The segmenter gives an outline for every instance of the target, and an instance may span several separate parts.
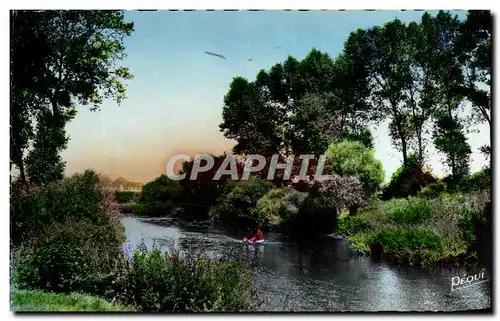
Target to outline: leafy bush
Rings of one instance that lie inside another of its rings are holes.
[[[361,142],[345,140],[340,142],[331,144],[326,153],[328,161],[333,171],[340,175],[349,175],[356,176],[363,184],[367,191],[373,193],[377,191],[384,179],[384,173],[382,163],[375,158],[373,150],[365,147]]]
[[[97,225],[88,220],[78,220],[70,219],[62,223],[57,222],[44,227],[40,237],[32,242],[31,246],[24,254],[24,259],[16,264],[15,278],[18,285],[23,288],[49,290],[47,291],[68,293],[75,291],[81,291],[94,294],[104,294],[106,290],[105,285],[100,283],[123,261],[121,246],[124,240],[123,231],[117,230],[108,225]]]
[[[320,184],[314,184],[310,191],[300,207],[298,213],[285,222],[285,226],[290,233],[299,232],[301,235],[305,233],[310,234],[329,234],[335,229],[337,222],[337,210],[335,205],[331,198],[326,193],[322,191]]]
[[[383,189],[383,199],[386,200],[393,198],[404,198],[417,195],[421,189],[436,181],[436,179],[430,172],[424,171],[416,155],[410,155],[408,158],[408,163],[403,165],[394,172],[388,185]]]
[[[162,175],[154,180],[144,185],[141,191],[138,202],[142,203],[157,202],[168,202],[177,201],[180,197],[182,193],[182,186],[176,181],[169,179],[166,175]]]
[[[347,215],[340,219],[339,218],[337,229],[337,233],[344,236],[351,236],[356,234],[362,232],[369,227],[369,225],[364,216],[356,215],[357,216]]]
[[[227,194],[221,195],[217,204],[210,209],[209,215],[211,219],[222,222],[229,225],[237,227],[245,227],[249,224],[256,224],[256,219],[252,216],[252,211],[256,206],[259,199],[267,193],[274,186],[266,180],[254,177],[251,177],[249,180],[241,181],[234,184]]]
[[[88,170],[81,174],[76,174],[57,182],[51,183],[45,186],[32,189],[11,194],[10,210],[11,216],[11,240],[15,246],[23,241],[32,239],[46,225],[72,218],[78,219],[87,219],[98,225],[114,224],[109,218],[115,215],[108,195],[101,191],[99,187],[99,179],[96,173]]]
[[[430,217],[430,208],[427,199],[415,198],[411,197],[408,199],[395,199],[388,201],[389,209],[389,218],[398,223],[418,223],[422,222]]]
[[[297,214],[307,194],[296,191],[291,188],[275,188],[268,192],[259,199],[255,208],[251,210],[251,215],[260,226],[269,226],[276,227],[280,226]]]
[[[182,213],[183,209],[180,207],[174,205],[170,202],[153,201],[155,202],[141,203],[137,203],[132,206],[132,213],[138,216],[176,216]]]
[[[120,191],[116,190],[115,193],[115,198],[118,203],[128,203],[136,199],[136,192],[130,191]]]
[[[442,181],[437,181],[433,183],[432,183],[425,187],[421,189],[421,190],[418,194],[418,196],[423,198],[430,199],[436,198],[442,195],[446,190],[446,186],[444,182]]]
[[[220,312],[227,311],[243,311],[252,309],[253,298],[251,274],[250,270],[246,263],[237,261],[212,261],[201,258],[185,258],[176,253],[163,256],[158,249],[150,253],[143,251],[136,251],[132,260],[122,274],[115,286],[120,294],[118,299],[127,304],[134,305],[141,311],[197,312],[206,311]]]
[[[429,230],[417,228],[390,228],[380,231],[371,241],[371,243],[377,243],[381,245],[384,252],[408,253],[419,252],[425,250],[441,250],[442,248],[441,240],[439,236],[433,232]]]
[[[474,191],[489,190],[492,188],[491,173],[485,170],[481,170],[469,176],[464,177],[460,182],[458,188],[462,192],[466,193]]]

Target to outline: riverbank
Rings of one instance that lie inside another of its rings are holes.
[[[492,213],[486,213],[487,204],[489,200],[489,193],[476,193],[451,195],[445,198],[428,199],[413,197],[406,199],[396,199],[388,201],[374,200],[360,210],[358,214],[354,216],[345,213],[339,216],[336,233],[346,238],[359,252],[397,264],[407,264],[413,266],[433,267],[438,266],[448,267],[474,263],[478,260],[476,251],[482,244],[478,241],[481,237],[480,233],[487,233],[486,217]]]

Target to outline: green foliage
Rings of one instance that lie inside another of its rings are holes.
[[[422,188],[436,181],[432,174],[423,170],[421,162],[418,156],[413,154],[408,157],[407,165],[404,164],[393,173],[390,181],[383,191],[383,199],[387,200],[393,198],[403,198],[417,195]]]
[[[153,181],[148,183],[143,186],[139,199],[139,203],[158,202],[167,202],[174,201],[178,200],[181,195],[182,191],[182,186],[176,181],[169,179],[166,175],[162,175]]]
[[[60,311],[70,312],[91,311],[95,312],[120,311],[134,311],[133,308],[111,303],[97,297],[82,294],[74,293],[67,295],[56,293],[50,293],[37,290],[33,290],[29,291],[16,291],[11,294],[11,310],[16,311],[30,312],[41,311],[62,312]]]
[[[429,219],[431,214],[429,204],[426,199],[416,198],[411,197],[407,199],[393,199],[389,201],[387,205],[389,209],[389,218],[398,223],[405,223],[410,224],[419,223]]]
[[[373,136],[369,128],[362,128],[358,130],[353,130],[346,126],[343,131],[342,138],[344,140],[361,142],[366,148],[373,149],[374,147]]]
[[[365,147],[362,143],[354,141],[342,141],[340,142],[331,144],[326,153],[328,161],[335,173],[342,175],[351,175],[359,178],[365,189],[371,193],[377,191],[384,178],[384,173],[381,162],[374,157],[374,151]]]
[[[434,143],[437,150],[445,154],[446,163],[451,170],[452,179],[456,181],[469,174],[469,164],[471,149],[466,137],[462,131],[463,126],[462,125],[457,117],[452,117],[448,112],[440,112],[437,117],[434,134]]]
[[[290,233],[299,232],[302,236],[304,233],[309,234],[327,234],[332,232],[335,228],[337,224],[337,210],[336,205],[328,195],[324,192],[322,190],[319,184],[315,184],[311,189],[299,209],[297,215],[291,217],[285,222],[286,226]]]
[[[157,216],[171,216],[175,217],[183,213],[184,209],[182,207],[176,206],[170,202],[153,201],[155,202],[141,203],[137,203],[132,206],[132,213],[138,216],[148,216],[152,217]]]
[[[32,192],[24,193],[12,194],[10,207],[11,219],[11,239],[14,244],[18,244],[24,240],[28,240],[41,230],[45,225],[73,218],[78,219],[88,219],[96,224],[107,225],[111,219],[102,205],[104,198],[99,189],[98,182],[98,176],[93,172],[88,170],[81,174],[76,174],[63,180],[49,184]]]
[[[465,177],[459,182],[458,187],[460,191],[465,193],[475,191],[487,190],[491,190],[492,186],[491,176],[491,172],[485,171],[486,170],[481,170],[473,174]]]
[[[253,300],[251,273],[249,266],[243,262],[235,261],[213,261],[200,258],[185,258],[176,253],[163,255],[158,249],[151,253],[136,251],[132,260],[121,276],[116,285],[120,301],[136,306],[140,311],[177,312],[216,312],[247,311],[252,309],[252,298]]]
[[[338,220],[338,225],[336,231],[341,235],[349,237],[356,235],[358,233],[360,233],[369,228],[369,224],[366,222],[366,218],[360,215],[347,215]]]
[[[128,203],[135,200],[136,196],[136,192],[130,191],[120,191],[116,190],[115,193],[115,198],[118,203]]]
[[[379,243],[382,247],[384,252],[408,253],[419,252],[426,250],[434,250],[441,251],[442,246],[440,237],[433,232],[432,231],[418,228],[389,228],[381,231],[370,241],[373,243]]]
[[[237,182],[226,194],[222,194],[218,200],[218,203],[210,209],[209,215],[213,220],[222,222],[229,225],[238,227],[256,223],[255,218],[252,214],[252,210],[256,207],[258,201],[263,196],[272,188],[272,184],[266,180],[254,177],[249,177],[251,179]]]
[[[22,182],[26,180],[25,165],[31,180],[35,183],[45,183],[62,178],[64,166],[59,153],[66,148],[67,138],[64,130],[65,124],[76,115],[75,105],[92,105],[91,110],[97,110],[104,99],[115,98],[118,103],[125,98],[126,88],[122,81],[133,78],[127,68],[121,67],[116,63],[124,57],[123,39],[133,31],[133,23],[124,22],[123,12],[102,10],[87,11],[83,10],[58,10],[26,11],[20,10],[11,12],[12,41],[11,56],[12,82],[11,131],[11,164],[15,164],[20,170]],[[33,146],[27,158],[25,153],[29,146]]]
[[[123,232],[110,225],[97,225],[88,220],[75,220],[71,219],[61,223],[58,222],[45,226],[39,238],[33,242],[31,246],[24,255],[24,259],[16,265],[15,278],[17,283],[21,288],[34,289],[41,289],[49,291],[67,293],[77,291],[101,295],[107,291],[104,281],[107,275],[112,272],[123,258],[121,248],[124,238]]]
[[[306,196],[307,195],[290,188],[274,188],[261,197],[258,201],[255,208],[251,210],[251,215],[257,223],[261,226],[278,227],[286,224],[295,218]]]
[[[436,198],[442,195],[446,190],[446,184],[441,180],[434,182],[423,188],[421,190],[418,194],[418,196],[423,198],[430,199]]]

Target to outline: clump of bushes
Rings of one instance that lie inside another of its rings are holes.
[[[200,257],[196,258],[183,257],[178,253],[167,254],[164,256],[158,249],[150,253],[140,250],[136,251],[133,257],[121,274],[115,285],[118,295],[118,300],[126,304],[133,305],[141,311],[200,312],[248,311],[253,309],[253,298],[251,272],[247,263],[238,261],[217,261],[207,260]]]
[[[228,188],[228,192],[221,195],[218,200],[217,204],[210,209],[209,214],[210,218],[215,221],[221,222],[230,226],[237,227],[249,227],[248,224],[254,224],[256,219],[252,214],[252,210],[257,206],[257,202],[269,191],[272,189],[273,185],[266,180],[255,177],[252,177],[248,180],[240,181]],[[259,215],[255,211],[253,214]]]
[[[105,289],[98,283],[110,273],[122,258],[121,246],[124,240],[124,229],[113,206],[112,195],[101,189],[98,176],[92,170],[81,174],[77,174],[59,181],[21,193],[11,194],[11,205],[12,225],[11,244],[22,252],[14,270],[14,279],[19,287],[43,289],[55,292],[86,291],[90,293],[102,293]]]
[[[117,202],[121,204],[125,203],[129,203],[136,200],[137,196],[136,197],[137,193],[133,191],[122,191],[116,190],[115,193],[115,198]]]
[[[379,243],[384,252],[409,253],[420,252],[424,250],[435,250],[440,251],[442,248],[441,239],[437,234],[429,230],[418,228],[390,228],[380,231],[371,241],[371,243]]]
[[[175,216],[179,215],[183,212],[182,207],[175,205],[181,198],[183,190],[182,186],[177,182],[170,179],[165,175],[162,175],[153,181],[146,184],[143,187],[137,203],[133,205],[131,210],[133,214],[140,216]]]
[[[332,232],[336,228],[337,222],[337,207],[327,193],[324,192],[319,184],[315,184],[310,191],[300,207],[299,213],[286,223],[286,227],[289,232],[293,234],[298,231],[302,236],[303,233],[312,234],[327,234]]]
[[[353,216],[351,215],[347,215],[339,220],[337,228],[337,233],[344,236],[348,237],[364,231],[368,229],[370,225],[366,222],[366,218],[362,215],[357,215]]]
[[[466,193],[474,191],[478,191],[491,190],[492,186],[491,175],[491,171],[481,170],[471,175],[464,177],[459,183],[458,189],[462,192]]]
[[[389,201],[389,209],[390,207],[389,218],[397,223],[405,223],[409,224],[418,223],[422,222],[430,218],[430,209],[428,201],[426,199],[411,197],[407,199],[393,199]]]
[[[171,216],[175,217],[183,213],[183,208],[175,205],[171,202],[151,201],[153,202],[141,203],[137,203],[133,205],[131,209],[132,213],[138,216],[148,216],[152,217],[157,216]]]
[[[421,189],[421,190],[418,194],[418,196],[423,198],[430,199],[436,198],[442,195],[446,190],[446,186],[444,182],[440,180],[430,184],[427,186]]]
[[[394,198],[404,198],[417,195],[421,190],[421,189],[438,180],[428,171],[424,171],[421,163],[416,155],[410,155],[406,164],[403,165],[394,172],[388,185],[384,188],[383,192],[382,199],[387,200]]]
[[[11,224],[11,240],[14,245],[18,245],[24,241],[36,238],[36,234],[43,230],[43,227],[56,222],[62,222],[68,219],[86,219],[97,225],[105,225],[110,224],[117,228],[117,217],[108,195],[101,191],[97,174],[87,169],[83,174],[76,174],[72,176],[45,186],[32,189],[26,192],[11,194],[10,204]]]
[[[251,216],[260,226],[279,227],[291,220],[297,215],[301,206],[305,199],[307,194],[299,192],[291,188],[276,188],[269,191],[259,199],[254,209],[251,209]]]
[[[23,259],[16,263],[14,279],[19,287],[30,289],[40,289],[55,292],[67,293],[77,291],[101,295],[107,291],[105,281],[109,274],[113,272],[123,259],[121,248],[124,238],[123,231],[114,229],[109,225],[97,225],[86,219],[77,220],[69,219],[63,223],[56,222],[44,227],[39,237],[31,242],[22,255]]]
[[[337,143],[332,143],[328,148],[326,152],[327,159],[334,173],[341,175],[347,175],[357,177],[363,185],[364,189],[371,194],[378,190],[384,179],[384,173],[382,163],[378,160],[375,157],[373,149],[368,148],[359,141],[344,140]]]

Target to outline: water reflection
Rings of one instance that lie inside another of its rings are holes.
[[[408,267],[395,267],[382,262],[376,262],[367,257],[352,256],[348,243],[344,240],[332,240],[313,247],[281,240],[279,235],[268,234],[269,243],[262,245],[244,244],[239,236],[227,234],[223,229],[215,229],[202,222],[192,225],[182,222],[174,222],[170,220],[149,219],[145,220],[132,217],[123,217],[126,233],[126,239],[124,250],[129,258],[141,241],[149,249],[157,247],[164,251],[175,249],[185,251],[191,254],[216,258],[229,257],[237,259],[249,259],[253,261],[254,286],[259,297],[263,302],[261,309],[267,311],[447,311],[489,308],[491,286],[488,282],[451,292],[451,278],[464,272],[464,269],[454,271],[440,270],[430,271],[415,269]]]

